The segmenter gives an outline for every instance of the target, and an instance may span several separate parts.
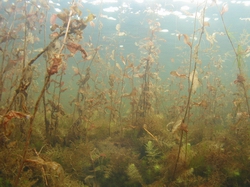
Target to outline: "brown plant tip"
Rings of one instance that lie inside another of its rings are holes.
[[[237,77],[237,78],[234,82],[235,84],[240,83],[244,83],[245,79],[243,75],[238,74]]]

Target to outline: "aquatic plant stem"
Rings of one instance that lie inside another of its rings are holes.
[[[23,72],[22,72],[24,75],[25,69],[26,54],[27,42],[27,22],[28,24],[27,15],[27,9],[26,11],[27,7],[27,3],[25,0],[25,9],[24,7],[25,20],[24,35],[24,40],[23,49],[24,47],[23,51],[24,55],[23,53],[23,61],[22,68]]]
[[[22,69],[24,69],[23,71],[24,73],[24,70],[29,67],[44,53],[52,46],[53,46],[55,41],[59,38],[65,34],[63,33],[60,34],[51,41],[38,55],[37,53],[37,56],[30,60],[27,66],[25,66],[27,67]],[[22,83],[25,77],[25,75],[26,74],[22,73],[22,76],[19,82],[19,84],[10,102],[11,103],[9,103],[4,115],[6,115],[10,110],[13,105],[16,98],[22,86]],[[3,122],[4,121],[1,121],[1,125]],[[1,86],[1,81],[0,84]]]
[[[64,47],[66,43],[68,33],[71,20],[72,14],[73,14],[72,9],[69,14],[69,18],[66,29],[64,39],[61,47],[59,51],[59,54],[61,54]],[[60,86],[62,83],[63,73],[64,69],[62,67],[61,72],[59,83],[59,92],[58,96],[57,107],[59,107],[61,95],[61,86]],[[58,121],[58,117],[56,117],[55,122],[55,132],[57,131]],[[74,4],[74,1],[73,2]]]
[[[69,18],[66,29],[63,42],[61,47],[59,51],[59,53],[60,55],[66,43],[68,33],[70,24],[71,22],[71,18],[73,11],[72,13],[72,9],[71,11],[70,9]],[[73,3],[74,5],[74,0]]]
[[[30,122],[29,129],[27,136],[25,145],[22,159],[18,172],[17,176],[14,183],[14,187],[18,187],[19,179],[21,175],[25,161],[28,148],[30,143],[30,139],[31,137],[33,124],[36,114],[37,113],[40,102],[43,97],[48,85],[50,82],[50,77],[54,74],[48,73],[47,73],[43,87],[37,100],[35,106],[33,114],[30,118]],[[69,24],[68,22],[68,26],[65,33],[65,37],[64,40],[66,40],[66,35],[67,37]],[[43,53],[47,50],[52,43],[52,41],[43,51]],[[61,54],[63,47],[63,45],[59,53],[60,54]],[[59,38],[60,35],[54,39],[53,41],[55,41],[56,38]],[[31,63],[30,61],[29,65],[33,63],[34,61]],[[69,13],[72,14],[72,11]],[[41,54],[36,58],[37,59]],[[70,18],[69,21],[70,23]],[[19,88],[21,85],[20,83],[20,85]]]
[[[46,138],[48,137],[49,127],[49,123],[47,118],[46,103],[46,93],[44,93],[42,100],[43,98],[43,111],[44,115],[45,129],[45,134]],[[46,41],[46,26],[44,29],[44,44],[48,43]],[[47,21],[47,12],[46,10],[45,22],[44,20],[44,25],[46,25]],[[46,64],[46,70],[48,67],[48,61]]]
[[[138,114],[139,112],[139,117],[143,120],[143,124],[140,124],[141,126],[146,123],[146,116],[148,111],[149,101],[148,92],[149,94],[150,74],[150,70],[151,66],[150,61],[150,55],[152,54],[153,40],[155,31],[154,28],[150,30],[152,31],[151,32],[150,38],[149,40],[151,43],[148,49],[147,50],[147,57],[142,59],[144,62],[145,60],[145,69],[142,78],[142,86],[141,93],[139,97],[139,101],[136,108],[136,117],[135,121],[138,121]],[[146,45],[148,45],[147,43]]]
[[[235,48],[231,38],[229,35],[228,30],[225,23],[224,18],[222,13],[220,13],[220,15],[223,25],[224,29],[226,33],[227,38],[228,38],[231,45],[235,54],[237,63],[238,65],[239,74],[242,75],[243,75],[243,74],[240,64],[241,64],[240,62],[240,58],[239,51],[236,51],[236,48]],[[243,89],[244,95],[245,98],[248,111],[248,115],[250,119],[250,108],[247,94],[247,90],[245,85],[243,81],[242,84],[241,83]],[[219,9],[218,4],[216,2],[216,5],[219,11]]]
[[[18,173],[15,180],[14,187],[17,187],[18,185],[19,179],[21,175],[22,170],[25,162],[27,152],[29,145],[32,132],[32,128],[35,117],[38,110],[39,104],[41,100],[42,99],[48,85],[50,81],[50,77],[49,73],[46,77],[44,85],[42,90],[36,102],[33,114],[30,118],[29,129],[27,136],[25,145],[23,154],[21,163],[19,168]]]
[[[31,59],[27,65],[28,66],[34,65],[32,64],[42,55],[47,51],[49,50],[49,48],[53,46],[55,41],[59,39],[59,38],[72,32],[74,31],[69,31],[69,29],[65,30],[68,32],[62,32],[51,41],[45,48],[32,59]],[[23,79],[24,79],[24,74],[23,74],[20,80],[20,82],[18,88],[17,87],[16,92],[12,98],[10,103],[6,111],[5,115],[7,114],[13,104],[15,100],[17,95],[18,95],[18,90],[21,88]]]
[[[121,86],[120,95],[121,93],[120,99],[119,108],[118,112],[119,110],[118,114],[119,112],[119,118],[120,132],[123,137],[123,133],[122,120],[122,116],[121,112],[123,103],[123,95],[122,97],[124,89],[125,78],[126,68],[124,68],[122,72]],[[126,59],[126,64],[127,62],[127,57]]]
[[[1,50],[3,54],[2,57],[2,61],[0,69],[0,102],[2,99],[2,94],[4,86],[4,81],[5,83],[4,76],[4,62],[7,55],[5,54],[6,52],[6,50],[8,46],[9,41],[8,38],[10,36],[10,32],[12,31],[14,23],[14,21],[16,18],[16,12],[14,12],[13,22],[11,23],[8,34],[7,35],[7,40],[5,44],[4,49],[0,48],[3,50]]]
[[[30,61],[27,66],[31,66],[39,57],[51,47],[58,38],[64,35],[64,33],[61,33],[61,34],[57,36],[54,40],[49,43],[48,46],[43,49],[44,50],[40,52],[37,56],[30,60]],[[24,76],[26,75],[23,74],[20,80],[18,88],[17,88],[15,93],[11,100],[11,101],[6,111],[5,116],[8,113],[14,102],[16,98],[16,97],[18,94],[18,92],[19,94],[18,89],[19,91],[22,85],[22,81],[24,80]]]
[[[15,11],[13,21],[10,26],[9,31],[7,35],[7,40],[5,46],[3,50],[1,50],[3,54],[1,67],[0,72],[0,102],[2,98],[2,93],[4,85],[5,80],[4,75],[4,65],[5,57],[8,55],[5,55],[6,50],[8,46],[8,40],[9,42],[8,38],[10,35],[11,30],[13,29],[14,21],[16,18],[16,13]],[[5,115],[9,112],[10,108],[14,102],[15,99],[18,93],[16,91],[15,96],[15,98],[14,96],[12,102],[11,100],[11,105],[9,105],[9,106],[5,112],[5,114],[3,115]],[[25,32],[24,36],[25,40],[24,46],[26,46],[26,23],[25,26]],[[22,76],[21,80],[23,80],[24,75],[23,71],[24,73],[24,66],[22,72]],[[3,124],[3,119],[1,122],[0,120],[0,124]],[[19,87],[18,89],[20,89],[21,85],[21,81]],[[26,0],[25,2],[25,8],[26,6]],[[25,9],[25,15],[26,13],[26,7]],[[23,64],[25,61],[26,60],[23,60]],[[25,53],[24,54],[25,56]],[[9,102],[9,99],[8,100]],[[8,105],[8,102],[7,103]]]
[[[193,72],[190,84],[187,85],[190,85],[188,92],[188,97],[184,115],[181,125],[185,123],[186,123],[186,121],[187,115],[190,110],[190,105],[192,93],[193,87],[194,78],[197,66],[197,62],[195,61],[194,60],[194,65]],[[180,129],[181,133],[179,144],[178,152],[177,157],[174,168],[172,179],[173,181],[175,178],[175,177],[178,161],[179,163],[180,154],[182,145],[183,135],[183,129]],[[194,25],[194,30],[192,40],[192,44],[190,48],[190,52],[189,65],[189,79],[191,72],[191,64],[193,55],[192,53],[193,49],[193,45],[195,34],[196,26],[197,14],[198,10],[196,11]],[[200,45],[201,39],[204,32],[204,24],[205,10],[207,2],[207,0],[206,0],[203,8],[202,23],[201,31],[198,43],[196,46],[197,50],[197,57],[198,59],[198,49]],[[185,158],[186,160],[187,150],[187,131],[186,133],[186,149]],[[197,3],[197,8],[198,9],[198,5]],[[188,82],[190,81],[188,78]]]

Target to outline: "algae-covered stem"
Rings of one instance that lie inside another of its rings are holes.
[[[29,129],[25,145],[22,159],[18,172],[18,173],[15,180],[14,187],[17,187],[18,185],[19,180],[24,164],[27,152],[29,145],[32,132],[32,128],[35,117],[36,114],[39,106],[39,104],[46,90],[48,83],[49,85],[51,75],[54,75],[48,72],[47,73],[43,87],[43,88],[36,102],[33,114],[30,119],[30,122]],[[37,58],[38,58],[46,51],[47,51],[51,44],[52,46],[53,42],[61,36],[63,36],[62,33],[52,41],[42,52],[38,54],[36,58],[31,60],[28,65],[30,65],[29,66],[33,64]],[[72,11],[70,11],[68,23],[65,33],[64,42],[60,50],[58,55],[60,55],[62,51],[67,38],[68,30],[69,32],[69,27],[71,19]],[[20,83],[19,88],[21,85]],[[73,3],[74,5],[74,0]],[[14,99],[12,102],[13,103]]]

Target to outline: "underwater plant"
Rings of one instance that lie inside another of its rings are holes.
[[[63,1],[35,0],[31,1],[5,0],[0,3],[2,10],[0,14],[0,151],[0,186],[61,186],[108,187],[202,186],[249,186],[250,161],[249,142],[249,94],[248,61],[250,50],[249,18],[244,18],[243,14],[234,10],[231,6],[248,7],[248,2],[231,1],[226,3],[217,1],[172,1],[166,2],[139,1],[117,2],[95,1],[79,1],[73,0],[67,4]],[[235,60],[236,66],[230,65]]]
[[[244,55],[246,55],[247,54],[243,51],[241,46],[239,42],[237,49],[234,45],[232,40],[232,36],[230,35],[225,23],[223,15],[228,11],[228,6],[226,3],[222,8],[220,15],[226,35],[233,49],[233,51],[235,55],[236,60],[239,73],[237,76],[237,78],[235,81],[235,83],[239,84],[242,87],[244,95],[246,102],[245,101],[247,108],[248,114],[250,117],[250,109],[249,104],[248,97],[247,93],[248,91],[245,84],[245,76],[243,71]],[[218,5],[216,3],[216,5],[218,8],[219,9]]]

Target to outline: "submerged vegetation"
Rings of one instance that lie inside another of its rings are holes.
[[[99,187],[182,186],[250,186],[250,168],[249,90],[248,65],[250,35],[246,29],[238,35],[230,32],[231,27],[227,21],[228,4],[220,4],[215,1],[195,1],[193,13],[183,11],[193,22],[186,24],[192,32],[178,31],[174,34],[175,43],[170,43],[164,35],[160,16],[156,14],[162,7],[157,3],[144,11],[145,18],[139,21],[145,32],[145,37],[130,32],[126,26],[126,14],[119,14],[117,23],[109,37],[105,35],[105,19],[112,19],[103,13],[101,6],[99,12],[86,8],[84,3],[72,0],[68,6],[57,12],[52,8],[57,4],[46,0],[21,1],[17,0],[12,3],[7,1],[0,2],[3,9],[0,13],[0,104],[0,186],[12,186],[17,187],[38,186],[61,187],[72,186]],[[215,11],[219,16],[218,22],[222,30],[211,31],[212,24],[206,18],[208,11]],[[132,52],[123,45],[124,37],[134,42]],[[119,11],[126,13],[125,6],[121,6]],[[169,14],[176,14],[172,9]]]

